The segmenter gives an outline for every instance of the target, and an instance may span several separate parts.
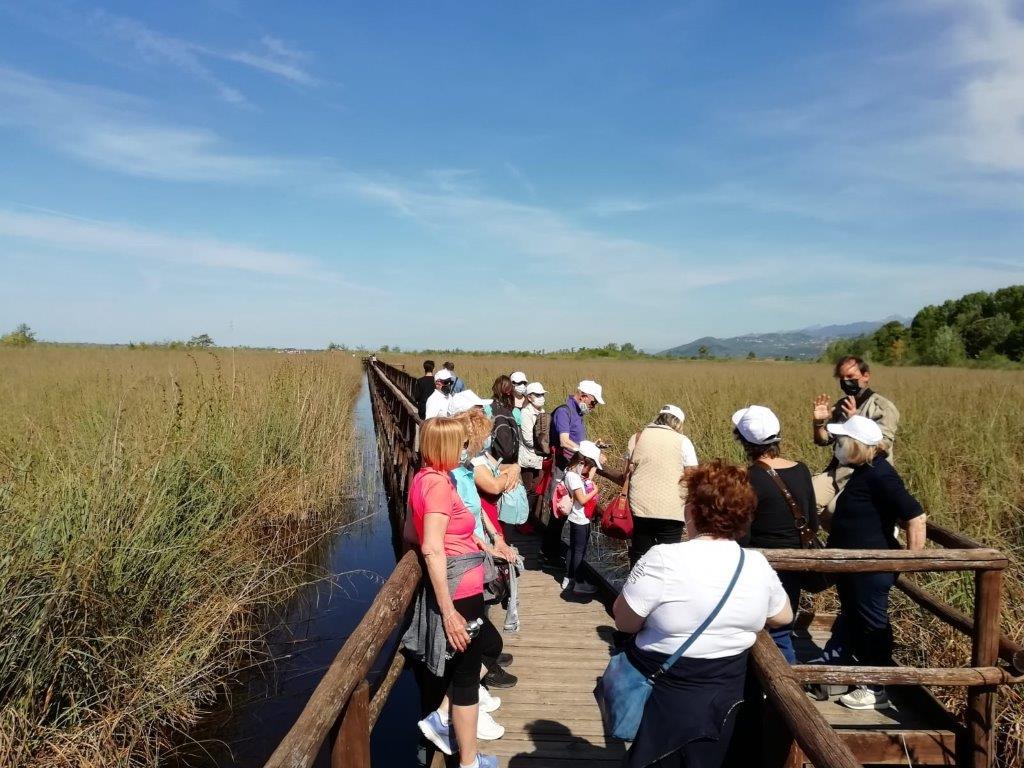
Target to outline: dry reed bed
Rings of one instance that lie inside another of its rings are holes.
[[[1012,563],[1004,582],[1003,629],[1020,642],[1024,639],[1024,440],[1024,375],[1018,372],[931,368],[879,368],[873,372],[872,386],[895,402],[902,414],[895,453],[896,465],[933,520],[1007,552]],[[815,473],[827,463],[828,451],[812,444],[810,422],[812,398],[819,393],[840,394],[828,366],[785,362],[589,361],[533,358],[475,357],[458,360],[458,372],[481,396],[488,397],[494,376],[521,369],[548,389],[547,411],[558,405],[581,378],[594,378],[604,386],[607,405],[588,418],[588,434],[612,442],[609,456],[621,460],[629,436],[668,402],[680,405],[687,414],[686,429],[701,458],[725,457],[738,462],[743,457],[731,437],[730,414],[752,402],[771,406],[782,419],[785,455],[805,462]],[[900,658],[910,664],[967,665],[971,660],[967,641],[899,596],[894,610]],[[1003,688],[999,733],[1000,766],[1024,766],[1024,690]],[[921,582],[969,614],[974,606],[972,574],[923,575]],[[421,359],[402,355],[400,359],[412,373],[419,373]],[[948,704],[960,706],[958,692],[941,691]]]
[[[217,698],[233,671],[260,655],[261,618],[313,572],[307,554],[336,528],[360,463],[354,450],[353,407],[360,383],[359,362],[344,354],[289,357],[272,353],[38,348],[0,352],[0,563],[0,764],[26,766],[129,766],[158,764],[175,742]]]

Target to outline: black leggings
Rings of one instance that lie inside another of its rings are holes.
[[[469,622],[479,618],[484,619],[483,627],[465,651],[456,653],[445,665],[444,676],[435,676],[424,670],[420,678],[421,706],[425,714],[438,708],[446,691],[453,706],[470,706],[478,703],[481,674],[481,665],[485,658],[495,660],[502,650],[503,642],[500,634],[493,625],[484,615],[484,602],[482,593],[453,601],[455,609]]]
[[[648,551],[657,544],[678,543],[682,540],[684,525],[682,521],[657,518],[649,518],[635,517],[633,534],[628,552],[631,568]]]

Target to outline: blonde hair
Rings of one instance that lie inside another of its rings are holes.
[[[656,417],[652,423],[655,424],[669,427],[680,434],[684,434],[684,422],[674,415],[670,413],[661,412]]]
[[[454,418],[462,425],[469,444],[468,449],[470,456],[476,456],[482,452],[484,442],[491,432],[492,425],[491,421],[481,409],[471,408],[470,410],[457,414]]]
[[[846,456],[845,455],[847,466],[858,466],[863,464],[867,464],[873,461],[879,453],[880,446],[876,445],[867,445],[849,436],[838,436],[837,441],[845,446]]]
[[[465,431],[462,423],[453,418],[440,417],[425,420],[421,428],[420,441],[420,453],[423,465],[442,471],[449,471],[458,465],[462,447],[465,440]]]

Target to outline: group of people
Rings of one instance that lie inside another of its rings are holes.
[[[891,464],[900,413],[890,401],[870,389],[870,368],[864,360],[847,356],[833,370],[844,395],[833,403],[826,394],[813,399],[813,441],[832,450],[826,469],[813,477],[807,466],[783,456],[781,423],[770,407],[754,404],[734,412],[729,425],[747,460],[741,467],[721,459],[700,462],[693,443],[684,433],[685,413],[669,403],[628,441],[625,493],[634,523],[629,552],[631,571],[612,611],[630,663],[657,679],[626,761],[629,766],[717,766],[725,759],[739,702],[743,700],[748,651],[760,630],[767,628],[785,659],[796,662],[792,626],[809,574],[774,571],[759,550],[813,546],[821,526],[828,530],[827,547],[858,549],[897,549],[901,527],[909,550],[925,546],[925,515]],[[601,386],[594,380],[581,380],[565,402],[548,411],[545,388],[519,371],[496,377],[488,400],[467,389],[448,362],[438,371],[428,360],[413,390],[423,420],[419,441],[421,468],[410,485],[406,540],[422,554],[428,576],[402,644],[417,661],[424,716],[418,725],[427,739],[466,768],[497,766],[497,758],[477,752],[478,740],[500,738],[504,730],[491,715],[501,704],[491,689],[516,685],[499,632],[488,619],[486,594],[500,564],[513,576],[522,560],[505,538],[503,512],[516,492],[526,497],[531,514],[525,528],[543,526],[542,561],[547,568],[564,569],[563,594],[567,599],[594,594],[583,567],[598,493],[594,474],[605,465],[604,445],[587,439],[586,415],[605,403]],[[822,660],[880,666],[893,664],[888,601],[895,573],[840,574],[835,583],[841,610]],[[860,685],[840,696],[840,703],[853,709],[882,709],[891,706],[885,689]],[[685,652],[663,673],[658,670],[681,646]]]

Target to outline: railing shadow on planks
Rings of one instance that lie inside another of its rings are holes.
[[[787,664],[767,633],[761,632],[750,654],[773,714],[787,731],[786,745],[765,758],[767,766],[793,766],[811,763],[819,768],[851,768],[872,760],[870,745],[848,744],[805,696],[805,683],[966,686],[968,705],[951,754],[957,766],[987,768],[993,764],[995,703],[998,686],[1024,681],[1024,649],[1000,631],[1001,577],[1009,562],[1003,554],[935,524],[928,524],[928,540],[938,546],[919,553],[897,550],[762,550],[776,570],[840,573],[899,572],[897,587],[922,608],[972,639],[971,666],[954,668],[880,667]],[[403,620],[424,575],[415,554],[404,554],[353,634],[347,640],[317,686],[298,719],[266,763],[264,768],[308,768],[330,738],[332,768],[363,768],[371,765],[370,734],[405,664],[402,655],[393,648],[384,673],[371,695],[367,675],[381,654],[388,638]],[[382,474],[393,508],[401,509],[419,460],[416,450],[420,421],[413,399],[413,376],[384,362],[366,360],[365,364],[376,430]],[[911,581],[907,574],[931,571],[972,571],[975,575],[975,605],[973,618],[955,609]],[[622,478],[610,472],[604,476],[615,483]]]

